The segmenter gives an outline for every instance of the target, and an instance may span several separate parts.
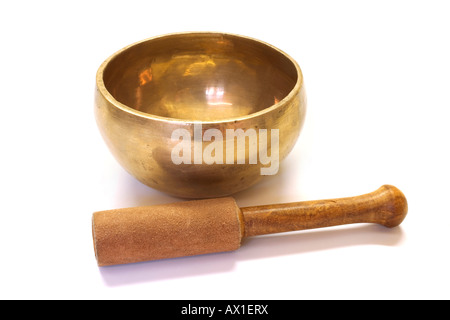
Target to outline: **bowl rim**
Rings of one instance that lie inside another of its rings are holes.
[[[99,67],[96,74],[96,85],[97,89],[106,100],[113,106],[131,115],[151,120],[179,123],[190,124],[198,123],[207,124],[225,123],[245,120],[257,117],[279,108],[289,101],[293,96],[297,95],[303,85],[303,74],[299,65],[291,56],[278,48],[264,41],[251,37],[238,34],[224,32],[210,31],[191,31],[187,32],[180,32],[168,33],[147,38],[130,44],[117,51],[108,57]],[[295,85],[287,95],[275,104],[261,110],[243,116],[233,117],[217,120],[205,120],[183,119],[160,116],[153,114],[140,111],[118,101],[109,91],[106,87],[103,80],[103,74],[106,67],[114,58],[130,48],[145,42],[151,41],[160,38],[184,35],[205,35],[205,34],[230,36],[257,42],[274,50],[286,57],[295,67],[297,74],[297,79]]]

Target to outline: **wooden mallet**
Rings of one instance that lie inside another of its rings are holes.
[[[357,223],[376,223],[390,228],[400,225],[407,213],[407,201],[402,192],[395,187],[389,185],[385,185],[374,192],[354,197],[326,200],[310,201],[239,208],[232,197],[202,200],[195,200],[163,205],[129,208],[95,212],[92,217],[92,226],[95,254],[99,266],[104,266],[219,252],[235,250],[239,248],[244,237]]]

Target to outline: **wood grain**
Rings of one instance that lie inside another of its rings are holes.
[[[326,227],[340,225],[358,223],[375,223],[389,227],[394,227],[400,224],[406,216],[408,208],[406,199],[402,192],[394,186],[389,185],[385,185],[373,192],[359,196],[326,200],[308,201],[291,203],[249,207],[241,208],[244,221],[244,237],[275,233]]]

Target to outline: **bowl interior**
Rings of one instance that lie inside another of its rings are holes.
[[[298,75],[296,66],[289,58],[275,48],[255,40],[232,35],[209,33],[192,33],[188,34],[176,34],[152,39],[131,46],[115,55],[103,69],[103,80],[106,88],[116,100],[136,110],[158,116],[187,120],[216,121],[249,115],[271,106],[286,97],[296,84]]]

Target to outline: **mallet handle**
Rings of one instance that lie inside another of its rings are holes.
[[[359,196],[327,200],[309,201],[249,207],[241,208],[244,222],[244,237],[283,232],[318,228],[355,223],[377,223],[391,228],[399,225],[406,216],[408,208],[406,199],[402,192],[394,186],[385,185],[373,192]]]

